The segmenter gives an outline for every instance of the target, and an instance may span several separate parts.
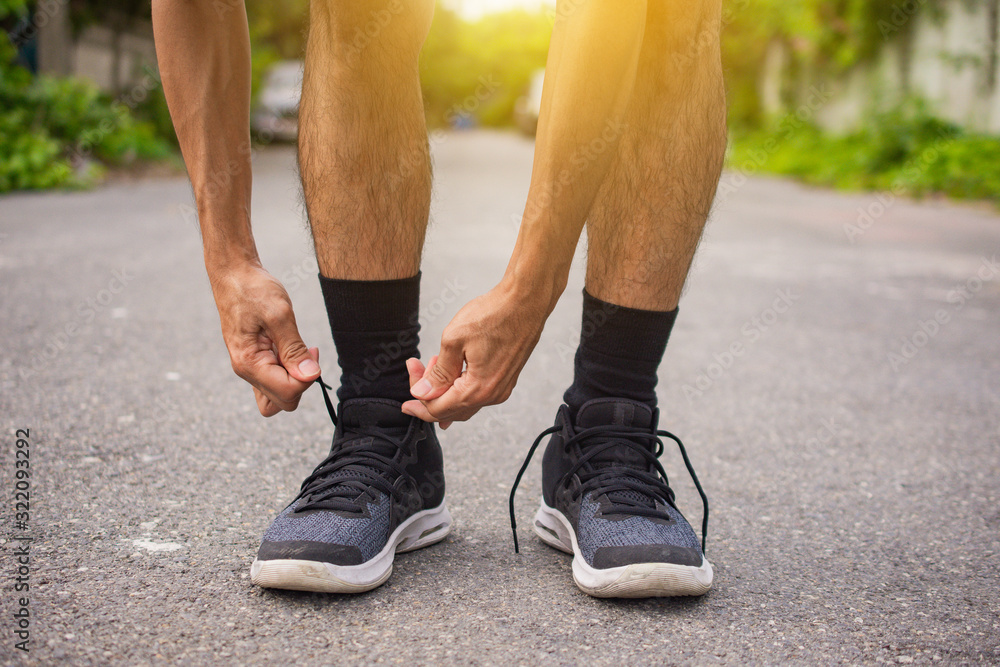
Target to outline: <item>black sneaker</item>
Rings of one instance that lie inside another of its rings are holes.
[[[341,403],[339,423],[328,398],[326,398],[336,429],[330,454],[303,483],[298,497],[276,518],[265,533],[251,572],[252,581],[261,587],[336,593],[354,593],[370,590],[384,583],[391,574],[394,554],[424,547],[442,540],[450,532],[451,518],[445,504],[442,453],[433,425],[401,413],[399,402],[380,399],[355,399]]]
[[[677,508],[663,468],[657,459],[663,450],[662,436],[673,439],[680,447],[686,465],[704,502],[703,539],[707,531],[708,503],[679,439],[669,432],[657,430],[658,412],[641,403],[623,399],[594,399],[582,405],[574,421],[566,404],[560,408],[554,426],[540,434],[533,444],[511,492],[510,509],[516,551],[517,539],[513,508],[514,493],[536,447],[545,435],[552,434],[543,458],[543,499],[534,521],[535,531],[546,544],[574,555],[572,567],[575,582],[583,592],[599,597],[640,597],[702,595],[710,589],[714,570],[704,556],[704,545]]]

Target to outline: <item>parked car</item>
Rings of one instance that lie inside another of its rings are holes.
[[[251,129],[260,138],[268,138],[283,141],[295,141],[298,133],[298,111],[301,95],[303,72],[303,62],[298,60],[280,61],[268,70],[258,96],[254,112],[251,118]]]
[[[544,70],[538,70],[533,76],[526,93],[515,102],[514,117],[516,124],[521,131],[530,136],[534,136],[536,132],[541,102],[544,77]]]

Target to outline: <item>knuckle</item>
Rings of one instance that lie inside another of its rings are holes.
[[[283,346],[283,357],[291,357],[293,358],[301,356],[305,356],[308,354],[308,350],[304,342],[297,338],[287,342]]]
[[[492,404],[501,395],[502,391],[499,386],[499,382],[494,379],[489,379],[482,382],[476,389],[471,396],[472,402],[481,405],[485,405]]]
[[[447,328],[443,333],[441,341],[442,348],[446,348],[451,349],[460,346],[462,341],[464,338],[461,331],[458,327]]]
[[[250,375],[250,365],[243,355],[233,355],[231,358],[231,365],[233,370],[236,375],[245,380],[249,381]]]
[[[290,304],[283,300],[275,300],[265,306],[263,315],[268,322],[273,322],[285,321],[294,315]]]
[[[450,382],[452,378],[450,377],[448,373],[441,364],[435,364],[431,370],[431,374],[433,378],[441,382]]]
[[[291,406],[291,410],[295,408],[300,400],[301,394],[291,387],[283,387],[274,392],[274,393],[279,402],[283,404],[283,409],[290,409],[286,406]]]

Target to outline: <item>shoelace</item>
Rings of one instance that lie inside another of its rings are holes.
[[[404,442],[377,427],[352,427],[338,446],[313,472],[302,484],[298,497],[306,500],[296,511],[319,508],[360,513],[365,511],[360,499],[373,487],[397,500],[401,499],[403,493],[387,479],[390,475],[407,477],[413,483],[411,476],[396,462],[391,458],[372,450],[370,439],[376,439],[390,444],[399,449],[405,449]],[[328,412],[334,425],[339,422],[328,390],[332,389],[319,378],[315,381],[321,386]]]
[[[596,496],[607,494],[613,509],[632,515],[669,518],[668,514],[655,509],[655,499],[661,499],[675,508],[673,491],[669,486],[666,473],[658,458],[664,452],[663,437],[673,440],[678,446],[687,469],[703,502],[701,551],[705,552],[709,512],[709,504],[681,440],[669,431],[659,430],[652,432],[615,425],[603,425],[581,430],[566,441],[563,446],[567,448],[598,436],[607,438],[606,442],[589,446],[583,450],[583,454],[567,473],[567,478],[580,471],[581,486],[577,493],[581,496],[591,491]],[[590,462],[602,452],[625,446],[641,454],[654,468],[656,474],[630,466],[607,464],[596,467]],[[561,426],[557,425],[544,430],[532,444],[512,486],[509,501],[509,509],[515,552],[519,553],[514,503],[517,488],[542,438],[561,430]],[[633,498],[623,497],[620,492],[634,491],[654,502],[653,508]],[[644,442],[656,442],[655,452],[644,446]]]

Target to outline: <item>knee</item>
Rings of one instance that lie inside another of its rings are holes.
[[[385,53],[400,58],[416,57],[428,33],[434,10],[434,0],[310,0],[310,39],[322,40],[335,54],[358,55],[364,51]]]

